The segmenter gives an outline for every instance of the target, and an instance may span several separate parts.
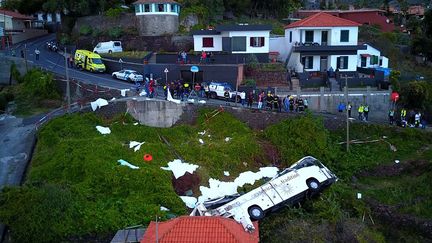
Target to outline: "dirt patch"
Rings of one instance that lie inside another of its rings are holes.
[[[185,195],[186,191],[191,190],[194,192],[198,192],[198,189],[200,185],[200,178],[196,173],[192,174],[186,172],[184,175],[177,179],[174,178],[176,177],[172,177],[172,182],[175,192],[179,195]]]
[[[374,217],[394,228],[401,229],[399,228],[409,229],[419,233],[424,236],[432,240],[432,220],[428,219],[429,220],[419,218],[411,215],[403,214],[397,212],[397,207],[381,204],[374,200],[370,199],[367,202],[371,208],[373,213]]]
[[[262,156],[256,156],[254,159],[257,165],[262,167],[268,165],[268,162],[271,162],[272,165],[278,167],[281,165],[281,156],[279,151],[277,147],[273,144],[268,141],[262,140],[258,140],[258,144],[259,144],[263,151],[263,152]]]
[[[359,176],[367,177],[368,176],[396,176],[402,174],[409,174],[414,176],[418,176],[424,173],[424,172],[432,170],[432,164],[425,160],[413,160],[401,163],[396,163],[388,165],[382,165],[377,167],[372,170],[365,171],[360,173]]]

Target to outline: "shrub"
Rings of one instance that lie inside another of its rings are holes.
[[[245,79],[243,82],[244,85],[249,86],[256,86],[256,80],[254,79]]]
[[[122,14],[123,10],[124,9],[118,8],[112,8],[108,9],[105,13],[105,17],[106,16],[110,18],[117,18]]]
[[[15,63],[11,63],[13,64],[11,65],[10,70],[12,78],[20,83],[21,81],[21,75]]]
[[[56,89],[56,85],[53,78],[52,74],[46,73],[41,71],[37,69],[32,69],[22,77],[23,83],[23,89],[22,87],[23,94],[32,99],[38,98],[43,99],[49,99],[53,98],[56,99],[60,96]]]
[[[118,38],[122,36],[123,32],[122,28],[118,27],[114,27],[108,30],[108,35],[112,38]]]
[[[85,25],[84,25],[80,27],[79,31],[80,35],[87,36],[91,34],[93,30],[91,26]]]

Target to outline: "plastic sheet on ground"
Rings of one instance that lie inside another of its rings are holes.
[[[144,90],[138,95],[141,96],[146,96],[147,94]]]
[[[200,137],[199,142],[202,144],[204,144],[204,142]]]
[[[212,199],[228,195],[232,195],[237,193],[237,188],[246,185],[244,184],[249,184],[253,185],[256,181],[265,177],[272,178],[277,175],[279,169],[276,167],[264,167],[259,169],[261,170],[257,172],[246,171],[242,173],[232,182],[225,182],[221,181],[211,178],[209,180],[209,187],[200,186],[201,195],[198,199],[199,202],[203,202]]]
[[[114,97],[109,101],[111,102],[116,100],[116,98]]]
[[[198,132],[198,134],[203,136],[203,135],[207,134],[206,133],[205,129],[203,132]]]
[[[230,176],[230,175],[229,171],[224,171],[224,176]]]
[[[169,209],[163,206],[161,206],[160,209],[160,211],[171,211]]]
[[[131,89],[121,89],[120,92],[121,92],[121,96],[125,97],[126,96],[126,92],[130,90]]]
[[[195,208],[195,207],[197,200],[195,197],[184,196],[180,196],[180,197],[189,209],[190,208]]]
[[[132,124],[135,126],[139,124],[137,121],[136,123]]]
[[[181,102],[182,101],[173,98],[170,91],[169,92],[169,88],[167,94],[167,99],[168,101],[173,102],[177,104],[180,104]]]
[[[206,104],[206,101],[205,100],[201,100],[197,103]]]
[[[134,150],[136,153],[145,142],[130,141],[129,148],[134,148]]]
[[[225,140],[225,142],[229,142],[232,138],[228,137],[226,137]]]
[[[196,101],[193,99],[188,99],[188,101],[187,99],[188,103],[194,103]]]
[[[187,172],[188,172],[191,174],[200,166],[192,164],[182,162],[181,160],[177,159],[168,163],[168,167],[159,167],[164,170],[168,170],[172,171],[175,178],[177,179],[182,176]]]
[[[106,134],[110,134],[111,132],[110,128],[106,127],[98,126],[96,126],[96,128],[100,133],[104,135]]]
[[[128,162],[122,159],[120,159],[117,161],[121,164],[119,165],[126,166],[127,166],[132,169],[139,169],[139,167],[131,164]]]
[[[93,111],[97,110],[97,109],[102,107],[108,105],[108,101],[104,99],[100,98],[99,97],[96,101],[92,102],[91,101],[91,106]]]

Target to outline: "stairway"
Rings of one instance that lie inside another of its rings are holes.
[[[340,91],[340,86],[336,80],[335,78],[329,78],[330,86],[330,90],[333,91]]]

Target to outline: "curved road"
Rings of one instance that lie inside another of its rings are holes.
[[[46,42],[56,39],[54,34],[50,34],[39,38],[26,41],[13,46],[14,50],[19,58],[21,50],[27,49],[27,54],[29,63],[39,66],[49,71],[62,76],[66,76],[65,67],[65,61],[63,56],[63,52],[59,52],[59,53],[51,51],[46,48]],[[69,68],[69,78],[78,80],[87,83],[96,84],[98,85],[116,89],[125,89],[130,88],[135,85],[130,83],[113,79],[110,74],[102,73],[104,74],[91,73],[87,71],[82,71],[75,69]],[[34,52],[37,47],[41,51],[40,56],[38,62],[35,58]]]

